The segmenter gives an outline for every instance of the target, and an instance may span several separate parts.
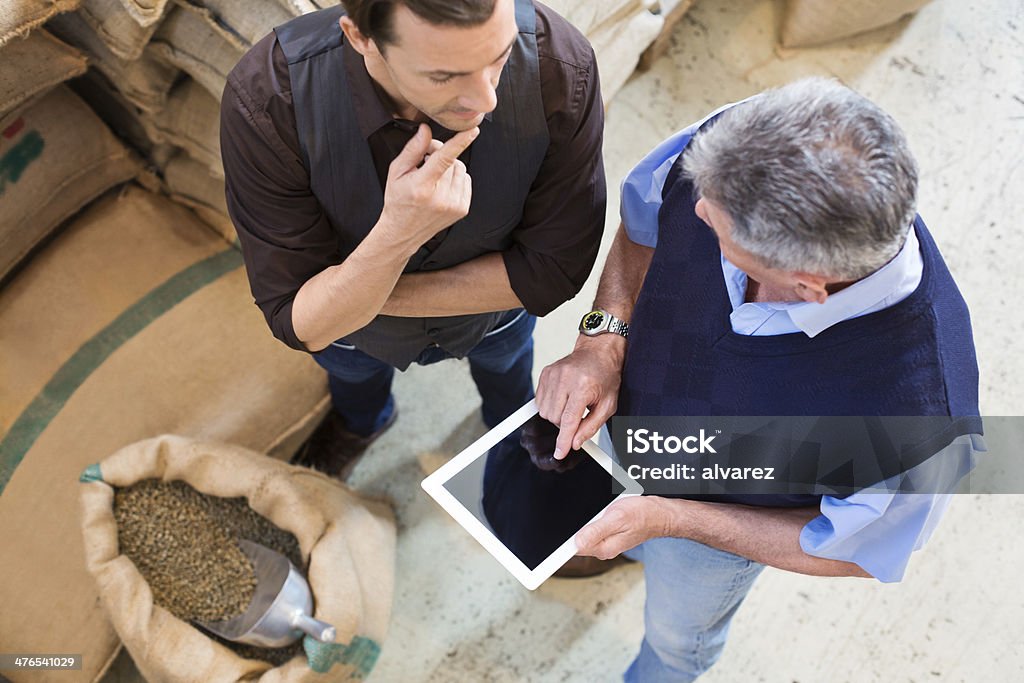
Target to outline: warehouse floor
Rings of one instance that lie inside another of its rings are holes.
[[[770,0],[701,0],[676,28],[671,51],[618,94],[609,110],[605,154],[610,192],[606,250],[618,211],[616,188],[632,164],[664,137],[721,104],[808,74],[835,75],[881,104],[904,126],[921,167],[920,207],[971,309],[982,376],[982,413],[996,415],[1018,414],[1024,405],[1022,355],[1009,352],[1024,331],[1024,317],[1009,299],[1024,289],[1018,255],[1024,252],[1024,236],[1011,217],[1024,215],[1022,128],[1024,124],[1024,6],[1015,0],[937,0],[898,25],[824,48],[779,52],[773,45],[780,4]],[[370,493],[385,493],[396,499],[399,524],[396,595],[391,631],[370,681],[611,681],[627,667],[642,637],[643,578],[638,565],[590,580],[551,580],[534,593],[524,590],[418,488],[424,473],[468,443],[481,428],[475,412],[479,402],[466,365],[452,362],[408,371],[395,382],[402,417],[357,469],[351,484]],[[818,579],[767,569],[737,617],[724,655],[706,681],[965,681],[1024,680],[1024,658],[1018,625],[1024,621],[1024,596],[1018,576],[1024,553],[1018,528],[1024,513],[1024,496],[967,496],[958,498],[930,544],[914,559],[902,584],[886,585],[859,579]],[[599,269],[582,294],[538,324],[536,371],[570,351],[578,319],[591,303]],[[130,660],[123,655],[106,681],[135,681]]]

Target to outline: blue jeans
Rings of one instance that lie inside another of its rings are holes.
[[[640,652],[624,675],[624,680],[630,683],[686,683],[695,679],[711,667],[720,656],[726,640],[730,621],[765,565],[686,539],[656,537],[625,554],[643,563],[647,594],[645,605],[645,633]]]
[[[467,354],[472,377],[481,395],[483,420],[491,429],[534,396],[532,379],[533,347],[532,333],[537,319],[522,309],[515,309],[504,315],[490,332]],[[370,435],[386,423],[394,412],[394,399],[390,391],[395,369],[388,364],[364,353],[341,339],[312,356],[327,371],[333,409],[344,418],[348,429],[360,435]],[[415,362],[421,365],[428,365],[454,357],[440,347],[430,346],[423,350]]]

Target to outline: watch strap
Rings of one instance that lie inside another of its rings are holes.
[[[624,321],[608,314],[609,316],[609,320],[607,330],[609,332],[617,334],[625,338],[628,338],[629,330],[629,325]]]

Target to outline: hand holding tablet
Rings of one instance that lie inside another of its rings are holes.
[[[640,486],[630,478],[592,441],[585,442],[582,449],[569,454],[565,460],[554,460],[551,452],[559,429],[538,416],[536,404],[532,400],[423,481],[422,487],[527,589],[535,589],[576,553],[574,535],[618,498],[642,493]]]

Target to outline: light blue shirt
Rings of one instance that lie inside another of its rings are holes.
[[[957,484],[974,466],[976,453],[986,450],[983,439],[977,435],[963,435],[930,459],[905,473],[917,490],[941,491],[945,493],[898,493],[899,476],[844,498],[823,496],[820,505],[821,515],[810,521],[800,532],[800,547],[810,555],[855,563],[882,582],[901,581],[912,552],[924,546],[948,507]],[[837,323],[887,308],[906,298],[916,289],[923,271],[923,261],[915,231],[911,227],[900,253],[878,271],[832,295],[822,304],[810,302],[744,302],[748,276],[722,256],[722,271],[733,309],[730,319],[733,331],[742,335],[765,336],[802,332],[811,338]],[[658,217],[665,180],[683,149],[682,144],[705,120],[734,105],[726,105],[702,120],[674,134],[641,160],[623,181],[621,192],[621,215],[628,237],[635,243],[651,247],[657,245]]]

